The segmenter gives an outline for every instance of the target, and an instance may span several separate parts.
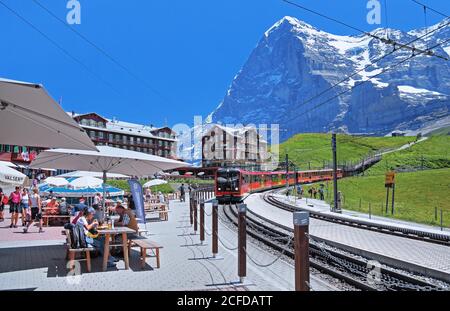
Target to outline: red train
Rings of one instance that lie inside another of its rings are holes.
[[[241,202],[248,194],[281,187],[286,186],[286,172],[252,172],[234,168],[219,168],[216,173],[215,178],[215,195],[220,204],[235,203]],[[296,181],[300,184],[304,184],[322,181],[333,180],[333,170],[315,170],[313,171],[289,172],[289,184],[294,185]],[[337,170],[337,178],[342,178],[343,175],[341,170]]]

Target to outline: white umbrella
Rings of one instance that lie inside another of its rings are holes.
[[[18,166],[13,163],[8,161],[0,161],[0,165],[6,166],[10,167],[15,168]]]
[[[27,176],[20,172],[12,168],[5,165],[0,165],[0,183],[10,185],[18,186],[23,185],[26,180]]]
[[[51,98],[42,85],[28,83],[2,79],[0,79],[0,143],[8,145],[33,146],[37,146],[45,148],[74,148],[86,150],[97,150],[94,144],[82,128]]]
[[[101,187],[103,184],[103,180],[93,177],[81,177],[74,180],[69,183],[69,187],[71,187],[75,189],[96,188]]]
[[[73,171],[75,172],[71,172],[64,174],[58,175],[58,177],[68,178],[75,177],[90,177],[103,178],[103,172],[99,172],[81,171]],[[109,173],[107,173],[107,178],[123,178],[121,179],[129,178],[129,176],[121,174]]]
[[[202,176],[206,173],[203,172],[200,172],[196,175],[198,176]]]
[[[144,188],[148,188],[159,185],[165,184],[169,183],[167,181],[159,179],[156,179],[149,181],[143,185]]]
[[[99,172],[103,172],[103,180],[105,185],[108,172],[138,176],[149,176],[163,170],[168,170],[187,166],[187,163],[147,154],[105,146],[98,146],[99,152],[82,150],[61,149],[47,150],[40,153],[36,159],[32,162],[31,167],[48,166],[57,169],[67,169]]]
[[[45,179],[44,182],[45,183],[50,186],[59,187],[63,187],[69,184],[69,182],[67,179],[59,177],[49,177]]]
[[[178,176],[181,174],[177,171],[172,172],[170,175],[173,176]]]
[[[191,172],[186,172],[185,175],[193,175],[195,173]]]

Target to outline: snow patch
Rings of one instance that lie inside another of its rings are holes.
[[[418,94],[424,95],[424,94],[428,95],[441,96],[444,94],[437,92],[431,91],[426,89],[416,88],[411,86],[403,85],[402,86],[398,86],[398,88],[401,93]]]
[[[446,47],[443,48],[446,53],[450,56],[450,46]]]

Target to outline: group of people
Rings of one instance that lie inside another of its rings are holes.
[[[20,215],[24,233],[28,232],[29,228],[35,221],[39,223],[39,233],[43,232],[42,227],[42,201],[37,188],[32,188],[32,193],[26,188],[15,187],[15,190],[8,196],[0,187],[0,197],[1,201],[0,206],[0,221],[4,221],[4,209],[6,205],[9,205],[9,211],[11,215],[11,219],[10,228],[17,228]]]
[[[77,226],[82,228],[86,245],[95,248],[102,256],[103,254],[105,238],[104,236],[99,236],[97,230],[100,225],[102,225],[102,220],[97,218],[96,211],[93,207],[86,207],[79,211],[72,220],[71,226]],[[118,200],[114,208],[110,209],[110,214],[116,214],[120,217],[114,224],[114,226],[122,226],[130,228],[137,232],[139,228],[135,213],[129,208],[125,208],[122,201]],[[107,266],[110,267],[115,267],[118,259],[109,254]]]
[[[314,187],[314,186],[308,189],[307,191],[311,199],[312,198],[317,199],[317,195],[319,195],[319,199],[323,201],[325,198],[325,192],[324,185],[320,185],[320,187],[318,188]],[[301,185],[299,183],[296,187],[296,190],[298,198],[301,199],[303,196],[304,191]],[[289,190],[286,195],[288,196],[289,194]]]
[[[316,199],[318,194],[320,200],[324,200],[324,187],[321,185],[318,189],[314,187],[312,187],[308,189],[308,193],[310,196],[310,198],[312,198]]]

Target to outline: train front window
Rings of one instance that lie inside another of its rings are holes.
[[[238,191],[239,187],[240,175],[238,171],[218,171],[217,174],[217,190],[222,191]]]

